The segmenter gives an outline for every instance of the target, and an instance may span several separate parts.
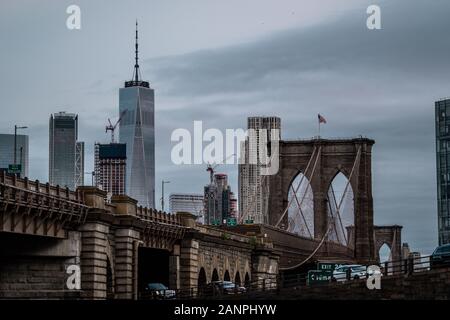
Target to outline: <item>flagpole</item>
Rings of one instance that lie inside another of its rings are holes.
[[[318,119],[318,139],[320,139],[320,119]]]

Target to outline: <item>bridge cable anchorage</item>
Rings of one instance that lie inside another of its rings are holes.
[[[315,154],[316,148],[315,146],[311,155],[304,173],[301,178],[299,183],[295,190],[294,194],[296,194],[302,183],[304,178],[308,172],[308,170]],[[308,180],[311,181],[312,176],[313,177],[318,160],[321,154],[321,146],[319,146],[319,148],[316,154],[312,171]],[[291,198],[288,204],[283,212],[281,216],[275,225],[275,227],[279,227],[278,226],[281,222],[282,221],[291,205],[294,198]],[[308,183],[307,187],[300,203],[300,205],[302,204],[310,185],[310,183]],[[297,211],[295,218],[299,215]]]
[[[258,193],[258,192],[257,188],[256,191],[252,197],[252,201],[250,206],[248,210],[243,213],[239,218],[239,224],[242,224],[243,220],[244,222],[246,217],[247,218],[249,214],[253,209],[256,204],[257,201],[256,201]],[[263,176],[261,180],[261,186],[265,185],[265,182],[267,178],[267,175],[263,175]],[[271,154],[271,156],[269,162],[270,163],[272,163],[272,161],[275,156],[275,154]],[[267,210],[267,208],[264,209]]]
[[[284,268],[280,267],[279,270],[284,271],[292,270],[297,268],[301,266],[311,259],[317,252],[323,244],[328,235],[330,231],[332,226],[329,219],[327,219],[327,230],[326,232],[317,246],[313,251],[306,259],[299,263],[293,266]],[[339,209],[342,203],[343,198],[352,178],[357,164],[359,166],[361,151],[361,147],[360,145],[353,165],[353,166],[343,194],[340,201],[338,210]]]

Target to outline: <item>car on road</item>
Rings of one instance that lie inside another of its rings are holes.
[[[433,269],[443,267],[450,267],[450,244],[447,244],[437,247],[430,257],[430,268]]]
[[[343,265],[338,267],[333,271],[332,280],[332,281],[339,282],[347,281],[349,277],[349,279],[354,280],[359,279],[363,279],[367,277],[367,268],[366,266],[354,264],[355,265]]]
[[[244,293],[248,290],[244,287],[240,286],[230,281],[213,281],[205,286],[202,290],[202,293],[206,295],[215,295],[226,294],[224,295],[237,294]]]
[[[168,287],[161,283],[149,283],[145,288],[145,293],[144,291],[145,296],[148,296],[153,299],[173,299],[177,296],[175,290],[170,290]]]

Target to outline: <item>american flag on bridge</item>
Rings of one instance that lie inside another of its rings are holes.
[[[325,123],[326,125],[327,122],[325,118],[319,114],[318,113],[318,117],[319,125],[321,123]]]

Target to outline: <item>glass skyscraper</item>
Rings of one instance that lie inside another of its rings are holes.
[[[450,243],[450,131],[450,99],[446,99],[435,102],[436,140],[437,180],[438,211],[438,221],[439,245]]]
[[[84,158],[84,143],[77,143],[78,131],[78,115],[70,113],[60,112],[50,116],[49,133],[49,183],[53,185],[58,185],[62,187],[68,187],[73,190],[78,186],[83,184],[84,168],[83,164]]]
[[[128,196],[137,200],[139,205],[150,208],[155,208],[155,141],[154,118],[154,90],[150,88],[149,83],[141,80],[138,61],[138,32],[136,23],[135,67],[132,81],[125,82],[125,87],[120,89],[119,94],[119,111],[122,116],[120,124],[120,143],[126,143],[127,164],[126,171],[126,192]]]

